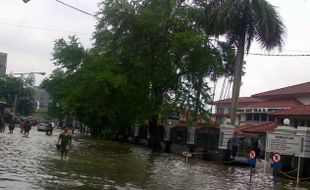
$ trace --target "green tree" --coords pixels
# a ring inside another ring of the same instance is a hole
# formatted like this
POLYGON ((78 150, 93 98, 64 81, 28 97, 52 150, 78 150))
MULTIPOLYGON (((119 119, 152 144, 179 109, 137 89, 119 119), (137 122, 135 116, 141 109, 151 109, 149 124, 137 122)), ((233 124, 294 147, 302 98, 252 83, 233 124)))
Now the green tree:
POLYGON ((225 34, 228 40, 232 44, 234 44, 237 49, 237 53, 234 68, 234 75, 233 90, 231 110, 231 120, 234 125, 235 122, 236 113, 240 89, 242 71, 244 60, 244 53, 249 51, 251 44, 254 39, 265 49, 270 50, 275 47, 281 48, 285 31, 285 27, 281 20, 279 15, 273 6, 265 0, 213 0, 208 2, 205 4, 206 10, 206 29, 209 33, 219 35, 225 34))
POLYGON ((6 101, 8 107, 15 108, 16 113, 26 116, 32 114, 35 108, 34 97, 34 93, 33 89, 25 85, 25 81, 22 80, 22 79, 11 76, 4 76, 0 78, 0 83, 1 87, 0 92, 0 97, 6 101))
POLYGON ((45 80, 42 85, 50 94, 53 102, 60 102, 63 113, 88 125, 92 128, 92 134, 99 137, 103 129, 110 128, 122 131, 135 123, 141 123, 148 119, 153 150, 159 151, 160 139, 157 120, 167 109, 172 110, 180 108, 189 109, 196 115, 207 113, 206 104, 210 101, 209 88, 206 78, 214 79, 228 72, 230 53, 225 52, 227 48, 218 49, 213 46, 201 25, 204 15, 201 7, 182 1, 168 0, 152 0, 124 1, 108 0, 103 2, 99 14, 101 18, 98 22, 94 36, 94 47, 89 50, 85 50, 75 37, 70 37, 68 41, 61 39, 55 42, 53 57, 54 63, 58 68, 51 77, 45 80))
POLYGON ((159 134, 157 128, 159 115, 165 107, 174 104, 175 108, 182 106, 184 102, 191 105, 194 105, 196 113, 201 112, 205 107, 206 102, 209 100, 207 83, 204 81, 206 77, 216 76, 216 72, 223 72, 224 64, 220 55, 219 51, 210 44, 208 37, 202 29, 200 23, 203 16, 201 8, 193 5, 184 1, 164 0, 116 1, 111 0, 103 2, 102 11, 101 9, 102 18, 99 22, 95 35, 95 50, 101 53, 106 53, 116 58, 120 68, 127 78, 127 84, 137 87, 140 96, 138 98, 142 99, 144 112, 144 116, 149 122, 151 141, 154 150, 159 148, 159 134), (183 99, 190 96, 188 100, 183 99))
POLYGON ((51 117, 56 118, 62 121, 65 116, 62 110, 62 99, 65 95, 64 91, 65 87, 64 85, 65 79, 65 75, 64 71, 59 68, 58 68, 53 71, 53 72, 49 78, 44 79, 42 83, 41 84, 41 88, 45 89, 48 93, 50 97, 51 101, 48 106, 48 115, 51 117))

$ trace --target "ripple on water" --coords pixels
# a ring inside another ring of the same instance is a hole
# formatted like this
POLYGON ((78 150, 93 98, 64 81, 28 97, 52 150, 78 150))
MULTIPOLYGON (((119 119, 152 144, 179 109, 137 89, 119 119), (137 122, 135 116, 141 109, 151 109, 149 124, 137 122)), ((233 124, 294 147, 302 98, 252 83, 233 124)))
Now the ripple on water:
MULTIPOLYGON (((56 130, 53 136, 49 137, 42 133, 32 129, 30 138, 23 138, 18 132, 11 135, 5 133, 0 135, 0 160, 0 189, 18 190, 47 189, 74 189, 78 190, 93 189, 150 190, 156 189, 165 190, 172 190, 187 189, 191 190, 220 189, 242 189, 254 190, 273 189, 272 178, 270 173, 265 174, 259 171, 254 171, 253 178, 253 183, 249 184, 249 169, 215 164, 210 162, 191 160, 186 164, 183 157, 170 154, 153 154, 149 149, 138 146, 98 140, 92 140, 85 138, 75 138, 73 142, 73 148, 69 155, 69 159, 64 162, 60 160, 59 153, 56 151, 55 146, 59 132, 56 130)), ((281 181, 278 185, 278 189, 291 189, 295 184, 285 181, 281 181)))

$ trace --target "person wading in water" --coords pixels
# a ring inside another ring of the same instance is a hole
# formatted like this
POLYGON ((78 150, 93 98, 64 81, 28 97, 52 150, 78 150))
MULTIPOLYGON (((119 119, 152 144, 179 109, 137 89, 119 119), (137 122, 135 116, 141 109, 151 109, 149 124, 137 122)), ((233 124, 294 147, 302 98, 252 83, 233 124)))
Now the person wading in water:
POLYGON ((71 146, 72 141, 72 137, 70 133, 68 132, 69 130, 69 128, 65 126, 64 129, 64 130, 59 136, 58 140, 57 147, 59 147, 61 154, 61 160, 63 160, 67 158, 68 153, 71 146))
POLYGON ((27 119, 24 125, 24 132, 25 130, 24 135, 25 137, 29 137, 29 133, 31 129, 31 123, 29 119, 27 119))

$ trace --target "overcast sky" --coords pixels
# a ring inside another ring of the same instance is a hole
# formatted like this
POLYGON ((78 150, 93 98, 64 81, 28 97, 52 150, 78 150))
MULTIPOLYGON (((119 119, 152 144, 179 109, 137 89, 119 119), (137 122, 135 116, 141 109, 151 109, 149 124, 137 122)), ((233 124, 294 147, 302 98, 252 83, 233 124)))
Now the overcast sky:
MULTIPOLYGON (((50 75, 54 67, 51 61, 51 54, 55 40, 73 34, 77 35, 86 49, 92 46, 91 38, 96 22, 94 18, 67 7, 54 0, 32 0, 26 4, 21 0, 0 0, 0 52, 8 53, 8 58, 7 73, 14 72, 20 72, 43 71, 50 75)), ((267 57, 250 55, 245 57, 246 64, 245 69, 246 74, 242 79, 243 84, 241 88, 240 96, 249 96, 253 94, 310 81, 310 57, 267 57)), ((282 54, 310 54, 310 25, 309 21, 310 15, 310 0, 269 0, 270 3, 276 6, 287 28, 287 34, 283 48, 282 54)), ((91 13, 98 11, 98 4, 101 0, 61 0, 91 13)), ((254 43, 249 53, 267 53, 254 43)), ((41 82, 44 76, 37 76, 37 81, 41 82)), ((279 53, 276 49, 270 53, 275 54, 279 53)), ((216 90, 220 91, 221 86, 220 82, 216 90)))

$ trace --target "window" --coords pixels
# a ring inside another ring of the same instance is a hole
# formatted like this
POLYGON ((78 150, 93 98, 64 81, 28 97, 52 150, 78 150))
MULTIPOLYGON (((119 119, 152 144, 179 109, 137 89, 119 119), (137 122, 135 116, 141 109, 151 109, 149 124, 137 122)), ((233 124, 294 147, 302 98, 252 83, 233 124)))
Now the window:
POLYGON ((217 113, 224 113, 224 108, 223 107, 219 107, 217 110, 217 113))
POLYGON ((261 114, 261 121, 267 121, 267 114, 261 114))
POLYGON ((254 114, 246 114, 246 121, 252 121, 253 115, 254 114))
POLYGON ((260 117, 260 114, 254 114, 254 119, 253 117, 254 121, 259 121, 260 117))
POLYGON ((299 122, 299 126, 305 126, 305 122, 306 121, 302 120, 299 122))
POLYGON ((275 117, 273 116, 269 116, 269 121, 275 121, 275 117))

